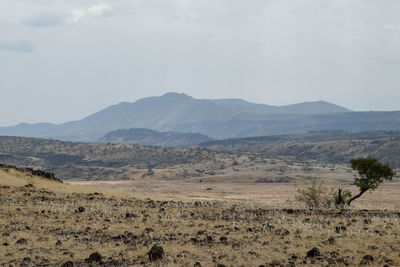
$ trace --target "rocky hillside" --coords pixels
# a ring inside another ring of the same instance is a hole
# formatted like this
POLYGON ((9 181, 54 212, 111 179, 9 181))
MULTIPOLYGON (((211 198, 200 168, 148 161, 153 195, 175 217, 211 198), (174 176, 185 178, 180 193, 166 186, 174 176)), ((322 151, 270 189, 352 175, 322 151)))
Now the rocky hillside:
POLYGON ((133 144, 153 146, 172 147, 179 147, 188 146, 205 142, 210 141, 213 139, 203 134, 195 133, 189 133, 167 132, 161 132, 149 129, 141 128, 135 128, 126 130, 122 129, 108 133, 102 138, 98 140, 101 142, 112 143, 133 144))
POLYGON ((300 135, 288 135, 266 136, 209 141, 201 144, 198 147, 210 149, 228 151, 243 151, 261 154, 266 157, 290 157, 299 160, 316 160, 321 162, 340 163, 347 163, 351 158, 371 156, 388 163, 393 167, 400 167, 400 131, 386 131, 368 132, 352 133, 341 131, 323 131, 300 135))
POLYGON ((206 161, 211 162, 214 154, 205 150, 188 148, 184 149, 170 148, 151 147, 128 144, 97 144, 77 143, 45 139, 28 138, 18 137, 0 137, 0 163, 29 167, 40 169, 55 173, 57 177, 64 179, 69 179, 73 178, 78 179, 98 180, 111 179, 128 179, 132 174, 141 170, 145 170, 155 168, 169 168, 179 165, 189 165, 206 161))

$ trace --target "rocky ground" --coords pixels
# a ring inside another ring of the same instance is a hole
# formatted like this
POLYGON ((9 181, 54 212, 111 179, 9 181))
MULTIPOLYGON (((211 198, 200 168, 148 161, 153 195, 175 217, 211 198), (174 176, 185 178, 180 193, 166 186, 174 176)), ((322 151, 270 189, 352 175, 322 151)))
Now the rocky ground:
POLYGON ((252 203, 236 203, 224 201, 156 201, 149 199, 140 200, 124 196, 113 196, 109 193, 85 192, 80 189, 54 181, 42 182, 44 178, 28 177, 24 184, 24 173, 18 173, 19 183, 11 183, 0 175, 0 247, 0 266, 187 266, 356 266, 361 265, 384 266, 400 266, 400 212, 358 210, 340 211, 336 210, 314 211, 291 209, 273 209, 252 203))

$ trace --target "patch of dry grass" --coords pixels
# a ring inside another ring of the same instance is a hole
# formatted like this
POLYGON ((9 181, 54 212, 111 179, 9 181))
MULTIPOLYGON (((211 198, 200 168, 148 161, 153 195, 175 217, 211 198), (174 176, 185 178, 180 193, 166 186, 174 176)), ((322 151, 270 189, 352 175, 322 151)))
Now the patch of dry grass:
POLYGON ((99 252, 102 256, 102 264, 108 266, 194 266, 194 262, 200 262, 202 266, 216 266, 220 264, 227 266, 258 266, 263 264, 267 266, 324 266, 330 264, 338 266, 358 266, 365 255, 370 255, 374 258, 373 265, 382 266, 386 264, 395 266, 400 264, 399 246, 400 221, 398 212, 376 211, 315 211, 283 209, 274 209, 259 202, 205 201, 171 201, 137 200, 126 197, 114 197, 102 193, 73 192, 75 187, 58 183, 54 184, 28 177, 18 177, 18 173, 0 173, 0 205, 0 266, 7 266, 60 266, 69 260, 76 266, 88 266, 86 260, 92 252, 99 252), (163 247, 165 254, 161 261, 150 262, 147 253, 155 243, 163 247), (317 257, 306 257, 307 251, 316 246, 322 254, 317 257), (78 207, 85 207, 83 212, 78 211, 78 207), (30 182, 34 187, 25 187, 30 182))

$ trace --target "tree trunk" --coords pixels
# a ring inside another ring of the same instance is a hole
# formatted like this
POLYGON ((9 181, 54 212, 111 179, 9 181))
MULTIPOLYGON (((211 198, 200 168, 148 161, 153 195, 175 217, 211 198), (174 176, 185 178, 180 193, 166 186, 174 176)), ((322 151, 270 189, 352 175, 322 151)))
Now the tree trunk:
POLYGON ((344 201, 342 194, 342 189, 340 188, 338 188, 338 194, 335 200, 335 204, 337 208, 338 207, 341 206, 345 204, 344 201))
POLYGON ((362 196, 368 189, 364 189, 362 190, 356 195, 355 195, 348 200, 347 205, 350 206, 351 202, 356 199, 362 196))

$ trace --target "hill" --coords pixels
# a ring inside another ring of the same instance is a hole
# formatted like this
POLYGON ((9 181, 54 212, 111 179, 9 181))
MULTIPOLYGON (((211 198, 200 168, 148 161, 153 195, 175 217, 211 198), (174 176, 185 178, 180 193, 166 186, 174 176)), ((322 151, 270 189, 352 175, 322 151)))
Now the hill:
POLYGON ((205 162, 213 163, 214 154, 205 150, 188 148, 171 148, 151 147, 128 144, 98 144, 78 143, 45 139, 17 137, 0 137, 0 163, 40 169, 55 173, 57 177, 64 179, 107 180, 129 179, 136 174, 145 175, 149 169, 157 168, 160 169, 171 168, 175 166, 186 165, 194 167, 205 162))
MULTIPOLYGON (((349 110, 323 101, 304 103, 280 107, 257 104, 238 99, 212 100, 196 99, 184 94, 168 93, 159 97, 151 97, 138 100, 134 103, 124 102, 108 107, 81 120, 68 122, 61 124, 42 123, 38 124, 28 124, 24 123, 10 127, 0 127, 0 135, 33 137, 48 138, 72 141, 85 141, 94 142, 108 133, 119 129, 144 128, 160 131, 171 131, 200 133, 208 136, 220 138, 259 134, 261 131, 263 134, 305 132, 310 127, 317 128, 336 127, 336 123, 342 120, 341 116, 330 118, 330 124, 326 126, 325 117, 318 119, 315 114, 332 115, 348 114, 349 110), (294 120, 296 127, 292 125, 294 120)), ((398 121, 394 121, 390 124, 381 126, 387 129, 399 126, 398 121)), ((380 121, 388 121, 385 114, 381 114, 380 121)), ((364 122, 368 125, 368 119, 364 122)))
POLYGON ((400 167, 400 131, 373 131, 353 133, 342 131, 318 131, 305 134, 291 135, 261 136, 257 137, 239 138, 211 141, 199 144, 201 148, 213 149, 219 151, 244 151, 259 154, 266 157, 289 157, 300 161, 315 160, 320 162, 341 163, 346 163, 353 158, 371 156, 388 163, 393 167, 400 167))
POLYGON ((102 142, 132 144, 153 146, 174 147, 179 147, 188 146, 212 140, 213 139, 209 137, 198 133, 189 133, 167 132, 161 132, 149 129, 141 128, 133 128, 128 130, 120 129, 122 130, 113 131, 107 134, 98 141, 102 142))
POLYGON ((310 165, 341 164, 347 165, 350 158, 371 156, 390 163, 392 167, 400 167, 400 138, 396 132, 360 133, 356 134, 340 132, 320 133, 292 136, 273 136, 232 139, 207 142, 193 148, 174 148, 141 146, 132 144, 114 144, 104 143, 100 144, 71 142, 43 139, 16 137, 0 137, 0 163, 40 169, 54 173, 61 179, 99 180, 144 179, 150 178, 165 179, 214 179, 227 180, 232 181, 236 179, 250 181, 255 181, 269 177, 266 181, 288 181, 304 176, 303 170, 289 164, 295 162, 310 165), (280 167, 273 162, 278 159, 282 161, 280 167))

